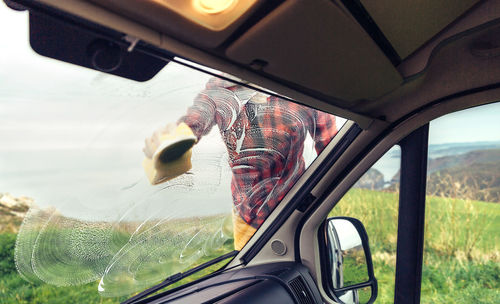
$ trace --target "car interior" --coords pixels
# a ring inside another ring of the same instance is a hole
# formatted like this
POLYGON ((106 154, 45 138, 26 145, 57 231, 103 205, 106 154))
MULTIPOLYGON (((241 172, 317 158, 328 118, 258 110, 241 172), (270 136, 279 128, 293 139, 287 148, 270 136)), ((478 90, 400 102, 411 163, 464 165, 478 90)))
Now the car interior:
POLYGON ((347 122, 241 250, 224 257, 233 259, 222 268, 198 280, 164 291, 166 287, 191 273, 175 275, 125 301, 131 303, 371 303, 376 302, 378 283, 373 268, 368 238, 362 222, 352 218, 327 219, 329 213, 358 179, 385 153, 396 144, 401 146, 402 162, 394 303, 420 303, 420 284, 422 268, 427 142, 429 122, 448 113, 500 101, 500 0, 381 0, 377 1, 357 0, 126 0, 3 0, 11 9, 30 11, 30 46, 40 55, 142 82, 152 78, 171 61, 213 74, 221 70, 232 81, 246 80, 244 84, 258 91, 276 94, 285 99, 345 118, 347 122), (339 266, 346 257, 338 254, 355 247, 363 249, 367 276, 347 282, 348 268, 339 266), (349 244, 340 234, 345 230, 359 239, 355 245, 349 244))

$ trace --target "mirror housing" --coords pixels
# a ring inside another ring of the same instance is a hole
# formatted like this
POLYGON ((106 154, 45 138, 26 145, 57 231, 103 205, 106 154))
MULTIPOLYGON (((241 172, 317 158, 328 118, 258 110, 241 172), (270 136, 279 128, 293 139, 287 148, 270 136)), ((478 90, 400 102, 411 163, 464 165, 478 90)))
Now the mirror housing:
POLYGON ((327 269, 323 273, 323 280, 325 289, 336 302, 346 304, 364 304, 373 303, 377 296, 378 287, 374 273, 367 233, 362 223, 358 219, 347 217, 334 217, 326 220, 320 232, 322 236, 322 245, 321 252, 323 269, 327 269))

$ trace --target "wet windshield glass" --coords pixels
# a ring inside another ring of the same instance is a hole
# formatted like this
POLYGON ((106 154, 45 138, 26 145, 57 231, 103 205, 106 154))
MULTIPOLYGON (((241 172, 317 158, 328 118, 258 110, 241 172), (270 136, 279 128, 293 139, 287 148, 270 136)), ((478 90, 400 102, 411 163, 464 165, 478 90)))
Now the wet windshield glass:
POLYGON ((95 282, 100 295, 110 297, 128 295, 146 288, 177 272, 184 271, 220 255, 242 248, 335 134, 345 120, 304 106, 190 69, 172 61, 151 81, 140 83, 37 56, 30 50, 27 39, 27 21, 24 13, 13 13, 2 7, 1 15, 3 36, 0 42, 0 139, 0 185, 1 207, 9 213, 11 223, 2 226, 5 231, 18 233, 14 255, 18 273, 26 280, 35 284, 47 283, 57 286, 73 286, 95 282))

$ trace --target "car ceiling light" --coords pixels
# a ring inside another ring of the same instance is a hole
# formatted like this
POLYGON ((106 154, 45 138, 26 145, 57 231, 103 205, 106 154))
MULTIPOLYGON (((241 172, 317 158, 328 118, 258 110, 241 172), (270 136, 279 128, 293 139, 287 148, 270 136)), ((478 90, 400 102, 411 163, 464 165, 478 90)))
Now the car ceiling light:
POLYGON ((258 0, 151 0, 159 3, 178 14, 189 20, 213 31, 220 31, 225 29, 245 14, 258 0))
POLYGON ((211 14, 218 14, 228 10, 235 4, 236 4, 237 0, 193 0, 193 5, 196 10, 202 13, 211 14))

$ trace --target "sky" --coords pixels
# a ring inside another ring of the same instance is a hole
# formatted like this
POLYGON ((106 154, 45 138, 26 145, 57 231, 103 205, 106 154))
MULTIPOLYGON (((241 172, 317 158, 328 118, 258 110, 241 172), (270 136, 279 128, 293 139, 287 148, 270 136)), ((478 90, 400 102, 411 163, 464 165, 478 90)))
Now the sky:
POLYGON ((500 141, 500 103, 498 103, 481 106, 460 111, 446 115, 431 122, 430 129, 429 144, 457 143, 468 142, 466 143, 477 142, 481 142, 500 141))
MULTIPOLYGON (((168 64, 156 77, 146 83, 139 83, 60 62, 37 55, 29 48, 27 13, 11 11, 0 2, 0 122, 0 192, 10 192, 17 196, 26 195, 48 202, 79 201, 87 207, 120 206, 130 204, 130 198, 146 192, 153 198, 159 189, 147 185, 141 166, 143 141, 154 129, 169 122, 175 122, 185 111, 210 76, 172 63, 168 64), (123 189, 139 189, 135 192, 122 195, 123 189)), ((430 144, 484 141, 500 141, 500 103, 448 115, 431 123, 430 144)), ((229 176, 224 165, 224 146, 217 132, 213 132, 196 146, 199 152, 193 161, 198 173, 192 177, 201 198, 208 188, 218 190, 221 198, 228 199, 229 176), (214 171, 220 178, 213 180, 214 171)), ((208 207, 200 203, 201 210, 208 207)))

